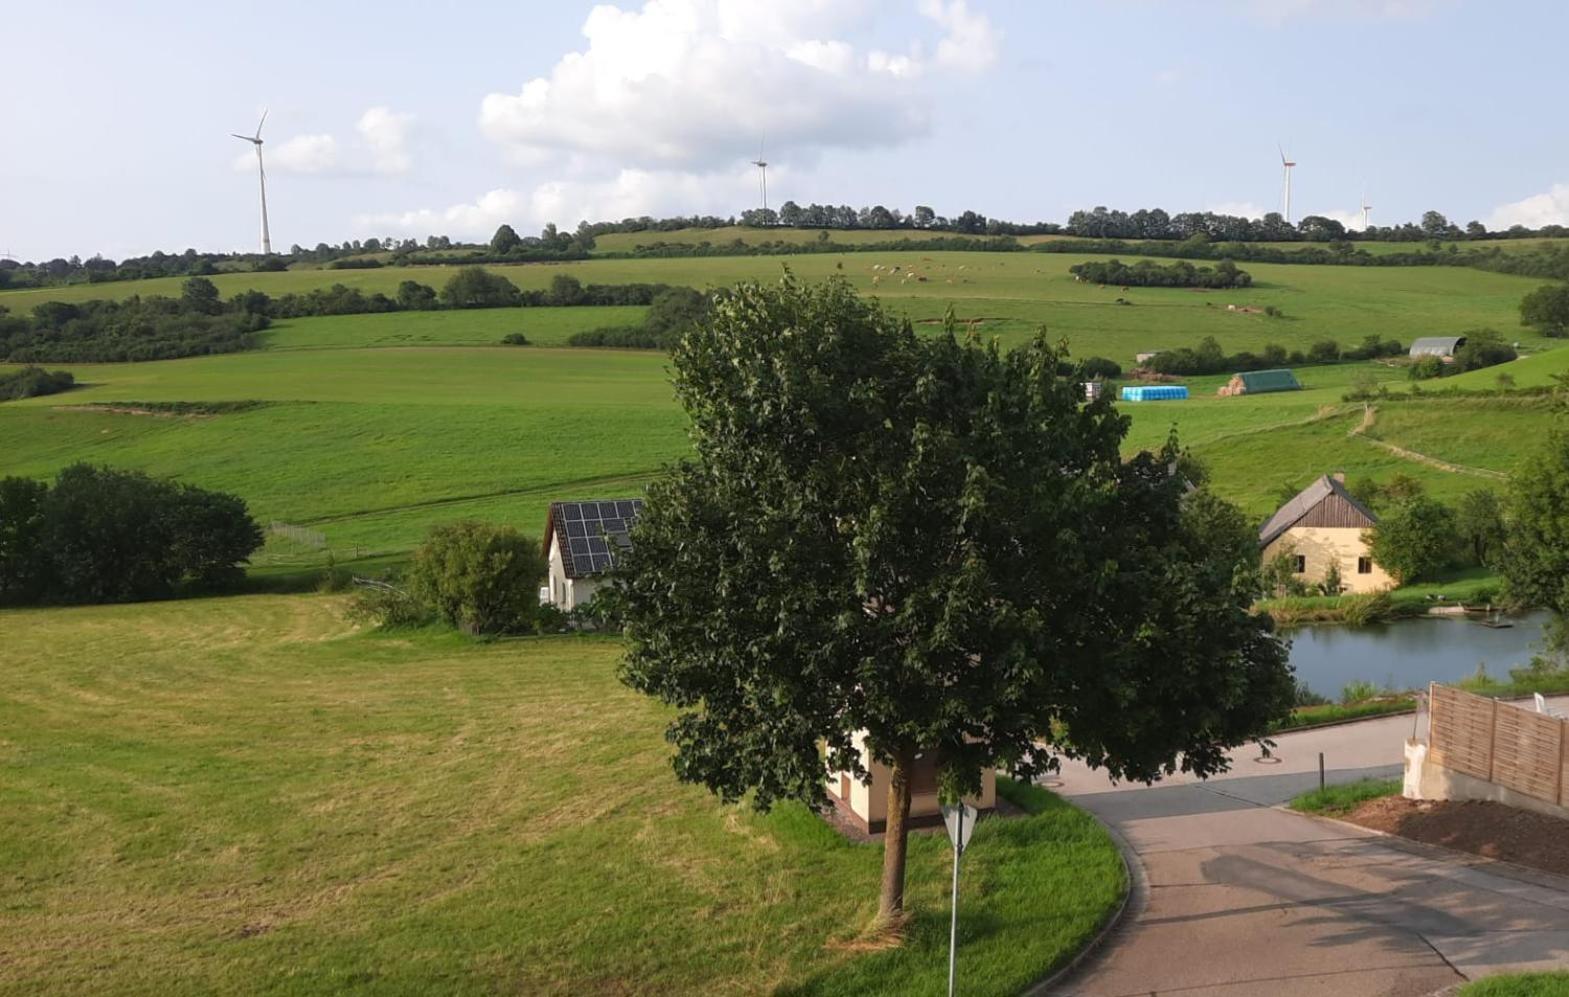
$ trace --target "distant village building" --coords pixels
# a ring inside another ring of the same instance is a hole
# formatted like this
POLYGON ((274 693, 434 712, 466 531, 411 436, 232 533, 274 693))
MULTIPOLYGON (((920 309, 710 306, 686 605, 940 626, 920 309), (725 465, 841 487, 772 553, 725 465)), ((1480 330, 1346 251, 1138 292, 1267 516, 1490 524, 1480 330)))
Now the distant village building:
POLYGON ((1364 533, 1377 524, 1377 517, 1345 489, 1342 474, 1321 476, 1280 508, 1260 530, 1259 541, 1263 563, 1268 564, 1283 553, 1293 559, 1294 572, 1303 581, 1315 585, 1324 582, 1332 566, 1338 569, 1343 590, 1354 593, 1373 592, 1393 587, 1394 579, 1373 561, 1364 533))
POLYGON ((1217 391, 1220 396, 1231 396, 1250 395, 1283 391, 1301 390, 1301 385, 1292 370, 1285 369, 1266 370, 1241 372, 1233 375, 1231 379, 1217 391))
POLYGON ((629 530, 643 510, 643 501, 636 499, 552 502, 548 510, 544 542, 549 568, 548 587, 541 590, 541 601, 566 611, 585 605, 605 581, 619 553, 630 548, 629 530))
POLYGON ((1160 351, 1145 352, 1137 353, 1135 357, 1136 363, 1140 365, 1144 365, 1158 355, 1160 351))
POLYGON ((1102 381, 1087 381, 1082 384, 1084 395, 1086 401, 1094 401, 1099 399, 1104 393, 1105 383, 1102 381))
POLYGON ((1431 355, 1447 362, 1452 360, 1457 352, 1464 346, 1467 340, 1465 336, 1449 336, 1445 337, 1422 337, 1415 340, 1410 347, 1409 355, 1413 360, 1431 355))
MULTIPOLYGON (((855 736, 854 745, 871 777, 870 785, 862 783, 850 771, 831 773, 827 793, 837 809, 863 830, 875 835, 886 829, 889 784, 891 780, 891 768, 868 758, 865 745, 865 736, 863 731, 855 736)), ((911 803, 909 819, 910 826, 927 826, 940 824, 942 820, 938 791, 938 775, 935 757, 929 754, 917 759, 911 775, 911 803)), ((980 811, 992 810, 996 805, 995 772, 988 768, 982 770, 982 785, 980 794, 965 797, 965 801, 980 811)))

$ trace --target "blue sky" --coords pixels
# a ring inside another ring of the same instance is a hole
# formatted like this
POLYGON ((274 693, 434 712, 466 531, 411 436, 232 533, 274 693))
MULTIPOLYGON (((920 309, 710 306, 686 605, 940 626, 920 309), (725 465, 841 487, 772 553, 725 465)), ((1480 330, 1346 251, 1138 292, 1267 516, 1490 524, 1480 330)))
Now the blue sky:
POLYGON ((599 6, 572 2, 360 5, 276 0, 266 3, 13 5, 4 16, 7 92, 0 105, 0 251, 26 259, 99 252, 116 257, 162 248, 249 249, 257 245, 255 158, 229 132, 252 130, 263 107, 274 246, 390 235, 484 237, 502 220, 523 231, 629 214, 737 213, 758 200, 751 160, 765 141, 771 198, 976 211, 1016 220, 1057 220, 1092 205, 1260 213, 1280 207, 1279 142, 1296 160, 1292 214, 1323 213, 1352 222, 1364 186, 1377 224, 1409 220, 1434 207, 1458 222, 1569 224, 1569 130, 1562 125, 1569 4, 1448 0, 630 0, 599 6))

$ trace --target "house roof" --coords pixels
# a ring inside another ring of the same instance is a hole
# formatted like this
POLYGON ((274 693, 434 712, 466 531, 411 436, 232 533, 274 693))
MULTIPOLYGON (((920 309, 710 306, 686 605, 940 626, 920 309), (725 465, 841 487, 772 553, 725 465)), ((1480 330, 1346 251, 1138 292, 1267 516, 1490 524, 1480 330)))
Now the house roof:
POLYGON ((568 579, 579 579, 603 573, 611 569, 619 552, 631 549, 629 531, 642 511, 644 503, 640 498, 552 502, 549 508, 544 538, 544 554, 548 559, 552 539, 559 548, 564 572, 568 579))
POLYGON ((1246 393, 1251 394, 1290 390, 1301 390, 1301 385, 1290 369, 1272 369, 1270 370, 1246 371, 1236 375, 1242 382, 1246 393))
POLYGON ((1326 474, 1314 481, 1281 507, 1259 531, 1259 545, 1266 546, 1295 526, 1348 527, 1371 527, 1377 523, 1377 516, 1349 493, 1341 482, 1326 474))
POLYGON ((1416 357, 1431 355, 1442 357, 1453 356, 1458 349, 1465 344, 1466 336, 1443 336, 1441 337, 1420 337, 1413 342, 1409 350, 1409 356, 1416 357))

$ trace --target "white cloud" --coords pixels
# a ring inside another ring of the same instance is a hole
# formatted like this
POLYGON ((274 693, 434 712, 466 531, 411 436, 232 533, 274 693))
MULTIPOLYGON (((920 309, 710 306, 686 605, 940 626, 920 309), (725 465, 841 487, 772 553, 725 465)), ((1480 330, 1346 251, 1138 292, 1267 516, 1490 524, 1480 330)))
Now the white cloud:
POLYGON ((936 62, 939 67, 970 73, 980 72, 990 68, 997 60, 1001 36, 985 15, 970 11, 965 0, 921 0, 920 12, 944 28, 944 36, 936 47, 936 62))
MULTIPOLYGON (((558 180, 542 183, 527 191, 500 187, 468 202, 443 208, 365 215, 356 220, 364 231, 394 230, 413 235, 443 234, 459 237, 489 237, 497 226, 506 222, 526 233, 551 222, 570 229, 580 220, 601 220, 678 212, 730 215, 738 203, 750 203, 756 196, 756 174, 743 168, 721 174, 705 175, 626 168, 607 180, 558 180)), ((787 170, 772 171, 786 178, 787 170)))
POLYGON ((372 157, 372 167, 377 173, 392 174, 408 173, 412 165, 412 157, 408 148, 409 135, 414 115, 395 112, 383 105, 367 109, 357 122, 356 129, 372 157))
POLYGON ((1262 208, 1252 202, 1244 201, 1229 201, 1207 204, 1203 210, 1216 214, 1233 216, 1254 219, 1261 219, 1268 211, 1279 210, 1272 208, 1268 209, 1262 208))
POLYGON ((1518 224, 1531 228, 1538 228, 1544 225, 1569 225, 1569 184, 1555 183, 1548 191, 1500 206, 1493 211, 1486 224, 1490 230, 1501 231, 1518 224))
MULTIPOLYGON (((414 116, 377 105, 365 111, 355 125, 356 136, 343 143, 332 133, 298 134, 280 142, 267 142, 263 148, 268 172, 320 176, 364 176, 372 173, 393 175, 407 173, 414 162, 409 146, 414 116)), ((234 157, 233 166, 237 171, 254 169, 254 151, 248 150, 234 157)))
POLYGON ((1308 212, 1340 223, 1348 230, 1360 231, 1362 227, 1362 218, 1360 210, 1327 210, 1323 211, 1308 212))
MULTIPOLYGON (((338 147, 335 138, 329 134, 306 134, 295 136, 274 147, 269 144, 263 147, 268 168, 275 171, 302 174, 321 174, 335 169, 338 163, 338 147)), ((249 168, 250 153, 238 157, 237 168, 249 168)))
MULTIPOLYGON (((536 163, 555 155, 582 155, 605 160, 617 168, 710 170, 734 161, 766 139, 769 148, 804 154, 827 148, 854 149, 895 145, 928 130, 932 93, 919 82, 926 75, 916 39, 907 54, 864 52, 835 34, 869 17, 867 3, 829 0, 647 0, 639 8, 595 5, 582 26, 586 47, 563 56, 547 75, 529 79, 516 93, 491 93, 482 100, 479 121, 485 135, 505 148, 514 161, 536 163)), ((1001 37, 988 19, 961 0, 922 0, 919 11, 942 30, 932 69, 951 72, 979 72, 996 62, 1001 37)))

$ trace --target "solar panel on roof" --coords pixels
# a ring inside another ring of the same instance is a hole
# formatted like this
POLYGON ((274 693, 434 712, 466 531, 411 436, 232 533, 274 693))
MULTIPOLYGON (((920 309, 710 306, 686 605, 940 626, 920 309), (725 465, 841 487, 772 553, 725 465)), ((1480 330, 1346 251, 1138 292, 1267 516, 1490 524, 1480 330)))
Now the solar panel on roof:
POLYGON ((573 578, 614 568, 616 554, 631 549, 630 531, 644 507, 642 499, 626 500, 600 500, 554 503, 552 507, 556 520, 557 537, 565 542, 565 554, 570 556, 569 572, 573 578))

